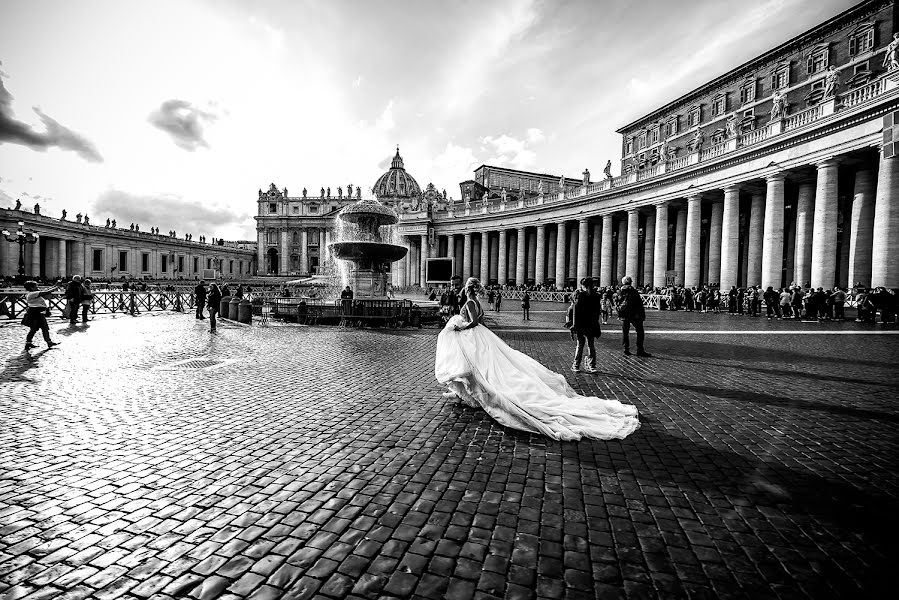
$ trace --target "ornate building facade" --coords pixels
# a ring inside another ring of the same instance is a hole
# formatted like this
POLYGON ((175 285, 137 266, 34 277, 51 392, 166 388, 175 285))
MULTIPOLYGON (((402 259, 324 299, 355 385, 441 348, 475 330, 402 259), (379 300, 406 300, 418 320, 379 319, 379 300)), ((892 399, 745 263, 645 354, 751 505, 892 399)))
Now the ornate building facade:
POLYGON ((586 171, 581 181, 484 165, 462 187, 462 202, 421 201, 402 213, 398 233, 411 250, 394 271, 394 285, 424 284, 427 257, 454 256, 458 274, 498 283, 571 285, 582 276, 596 276, 605 287, 627 274, 643 285, 784 286, 792 282, 820 287, 861 284, 899 288, 899 160, 896 156, 899 124, 899 36, 896 32, 894 1, 868 0, 617 130, 622 136, 622 175, 613 178, 607 164, 603 178, 594 184, 586 171))
MULTIPOLYGON (((133 228, 118 228, 115 222, 97 225, 78 214, 75 220, 55 218, 20 208, 0 209, 0 227, 13 235, 22 222, 24 230, 38 234, 38 243, 24 245, 25 274, 32 277, 58 278, 79 275, 96 279, 118 279, 122 277, 141 279, 199 279, 204 270, 217 270, 226 278, 239 278, 253 275, 256 271, 256 249, 243 242, 226 242, 218 239, 215 244, 176 237, 173 233, 155 233, 133 228)), ((16 276, 19 268, 19 246, 0 237, 0 272, 4 276, 16 276)))

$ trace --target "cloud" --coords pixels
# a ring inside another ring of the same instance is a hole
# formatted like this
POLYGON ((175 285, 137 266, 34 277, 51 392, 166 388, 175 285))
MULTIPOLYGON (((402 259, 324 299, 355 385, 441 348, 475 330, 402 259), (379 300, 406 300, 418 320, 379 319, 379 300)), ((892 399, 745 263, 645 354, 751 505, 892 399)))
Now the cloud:
POLYGON ((37 151, 44 151, 52 147, 73 151, 89 162, 104 162, 102 158, 94 144, 83 136, 66 127, 45 113, 37 107, 32 108, 43 123, 45 131, 37 131, 27 123, 15 119, 12 104, 13 97, 5 87, 3 80, 4 73, 0 72, 0 144, 4 142, 23 145, 37 151))
POLYGON ((93 204, 91 213, 96 215, 95 220, 99 222, 107 217, 114 218, 121 224, 132 222, 140 224, 143 230, 147 230, 151 227, 158 227, 164 231, 173 229, 180 234, 189 233, 211 235, 225 226, 243 226, 248 217, 226 208, 214 207, 198 201, 187 200, 176 194, 137 194, 115 189, 110 189, 100 194, 93 204))
POLYGON ((376 129, 383 131, 388 131, 394 128, 395 122, 393 115, 393 110, 394 102, 391 98, 381 115, 377 118, 375 125, 376 129))
POLYGON ((216 114, 203 110, 187 101, 176 99, 164 101, 159 108, 149 115, 148 120, 151 124, 170 135, 177 146, 191 152, 200 147, 209 147, 204 138, 204 124, 212 123, 218 118, 216 114))
POLYGON ((480 140, 485 147, 485 151, 491 153, 491 157, 486 162, 491 164, 506 165, 518 169, 530 169, 534 167, 537 157, 536 152, 530 147, 546 139, 543 132, 536 128, 529 128, 526 133, 526 138, 522 140, 506 134, 484 137, 480 140))
POLYGON ((362 75, 359 75, 353 80, 352 85, 353 88, 358 88, 362 85, 363 79, 362 75))

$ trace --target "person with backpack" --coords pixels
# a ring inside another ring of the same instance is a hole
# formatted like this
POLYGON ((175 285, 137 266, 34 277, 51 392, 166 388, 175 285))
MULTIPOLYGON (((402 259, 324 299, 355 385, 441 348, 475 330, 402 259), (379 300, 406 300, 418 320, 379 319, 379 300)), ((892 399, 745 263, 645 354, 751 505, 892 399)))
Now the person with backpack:
POLYGON ((622 286, 616 296, 616 305, 619 317, 622 322, 622 340, 624 348, 624 355, 630 356, 629 332, 632 325, 636 333, 637 357, 652 357, 645 351, 644 344, 645 333, 643 325, 645 318, 645 309, 640 295, 632 285, 633 281, 630 276, 625 276, 622 280, 622 286))

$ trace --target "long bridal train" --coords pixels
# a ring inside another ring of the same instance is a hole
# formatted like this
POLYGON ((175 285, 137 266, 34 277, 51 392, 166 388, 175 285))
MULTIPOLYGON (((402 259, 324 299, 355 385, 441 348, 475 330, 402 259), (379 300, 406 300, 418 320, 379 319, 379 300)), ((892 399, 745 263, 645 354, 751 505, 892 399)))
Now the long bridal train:
POLYGON ((548 369, 532 358, 510 347, 486 327, 480 325, 459 331, 454 328, 465 323, 464 317, 453 316, 438 336, 435 365, 435 375, 438 381, 458 395, 465 404, 474 407, 481 407, 498 422, 507 427, 544 435, 563 441, 578 440, 582 437, 604 440, 625 438, 640 426, 636 407, 613 400, 579 395, 567 383, 563 376, 548 369))

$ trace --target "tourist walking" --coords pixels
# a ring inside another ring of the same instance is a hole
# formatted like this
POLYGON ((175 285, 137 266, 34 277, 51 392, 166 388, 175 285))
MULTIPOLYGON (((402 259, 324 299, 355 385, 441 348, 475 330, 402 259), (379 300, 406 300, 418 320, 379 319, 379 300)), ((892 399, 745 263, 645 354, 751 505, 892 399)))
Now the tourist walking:
POLYGON ((497 291, 495 301, 494 308, 496 312, 500 312, 501 310, 502 299, 502 295, 501 291, 497 291))
POLYGON ((71 325, 77 322, 78 311, 80 304, 80 300, 82 289, 81 276, 75 275, 67 285, 65 291, 64 296, 66 300, 66 311, 71 325))
POLYGON ((530 300, 530 295, 526 290, 522 298, 521 306, 523 314, 523 320, 529 320, 530 300))
POLYGON ((205 280, 200 280, 200 281, 194 290, 196 305, 196 310, 195 319, 205 319, 203 312, 205 305, 206 305, 207 291, 205 280))
POLYGON ((62 286, 58 285, 40 291, 35 281, 27 281, 23 284, 26 291, 25 297, 27 309, 21 324, 30 328, 26 337, 25 350, 37 347, 32 341, 35 334, 39 329, 49 349, 59 344, 51 340, 48 325, 45 314, 48 307, 46 299, 62 286))
POLYGON ((616 296, 616 305, 618 314, 622 321, 622 341, 624 348, 624 355, 631 355, 629 339, 629 332, 632 324, 636 333, 637 357, 650 357, 651 355, 645 351, 644 344, 645 333, 643 323, 645 319, 645 310, 640 295, 632 285, 633 279, 629 276, 622 278, 622 286, 616 296))
POLYGON ((92 282, 88 277, 83 281, 80 298, 80 302, 82 317, 82 323, 87 323, 88 319, 88 312, 92 304, 93 295, 92 288, 92 282))
POLYGON ((588 362, 582 369, 588 373, 596 373, 596 352, 594 344, 595 338, 601 336, 600 316, 601 308, 600 304, 602 300, 593 286, 592 278, 587 277, 580 280, 581 289, 576 292, 569 311, 568 325, 573 336, 577 342, 574 359, 571 368, 572 372, 580 372, 584 351, 585 344, 588 350, 588 362))
POLYGON ((495 294, 494 290, 490 289, 487 293, 488 306, 492 311, 494 308, 495 294))
POLYGON ((566 441, 585 437, 603 440, 624 438, 640 427, 636 407, 613 400, 578 395, 567 383, 563 376, 550 370, 534 359, 510 347, 483 324, 483 312, 479 299, 484 290, 477 278, 468 278, 465 287, 467 300, 458 315, 452 317, 438 336, 435 358, 435 378, 449 390, 444 397, 458 397, 466 406, 482 408, 501 425, 566 441))
POLYGON ((219 310, 219 305, 222 298, 222 294, 217 284, 212 282, 208 295, 207 301, 209 313, 210 325, 210 332, 216 332, 216 316, 219 310))

